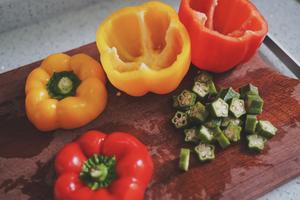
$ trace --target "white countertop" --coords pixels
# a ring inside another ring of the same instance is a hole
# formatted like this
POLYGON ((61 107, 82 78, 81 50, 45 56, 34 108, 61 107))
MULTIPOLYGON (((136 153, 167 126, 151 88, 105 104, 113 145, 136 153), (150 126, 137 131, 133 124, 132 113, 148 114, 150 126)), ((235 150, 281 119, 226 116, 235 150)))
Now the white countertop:
MULTIPOLYGON (((94 0, 55 0, 51 1, 45 0, 29 0, 25 2, 24 0, 2 0, 0 3, 0 73, 11 70, 41 59, 52 53, 61 52, 95 41, 95 32, 100 22, 113 11, 124 6, 137 4, 145 1, 132 0, 120 1, 115 0, 107 1, 94 0), (18 2, 24 2, 19 5, 18 2)), ((300 177, 295 179, 260 198, 260 200, 279 200, 283 199, 300 200, 300 177)), ((270 52, 266 46, 261 46, 260 53, 268 60, 282 73, 288 76, 294 77, 292 73, 270 52)), ((177 9, 179 1, 164 0, 177 9)), ((290 47, 292 53, 299 48, 299 41, 297 45, 290 47)), ((254 0, 254 2, 259 4, 259 0, 254 0)), ((283 40, 284 45, 288 44, 283 40)), ((295 0, 285 0, 286 2, 295 0)), ((270 0, 264 0, 268 3, 270 0)), ((279 0, 271 0, 274 2, 279 0)), ((277 32, 277 28, 273 29, 277 32)))

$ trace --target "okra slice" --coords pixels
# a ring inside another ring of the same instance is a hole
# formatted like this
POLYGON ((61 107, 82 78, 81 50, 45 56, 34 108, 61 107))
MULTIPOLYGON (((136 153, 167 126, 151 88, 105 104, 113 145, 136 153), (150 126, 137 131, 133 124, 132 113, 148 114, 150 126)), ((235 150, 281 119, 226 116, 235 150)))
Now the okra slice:
MULTIPOLYGON (((185 110, 189 108, 191 106, 195 104, 197 96, 196 94, 192 92, 187 90, 183 90, 177 97, 178 107, 181 109, 185 110)), ((176 104, 175 102, 174 104, 176 104)))
POLYGON ((211 95, 216 95, 217 94, 217 90, 213 81, 211 80, 210 79, 207 83, 208 89, 208 93, 211 95))
POLYGON ((188 117, 186 113, 185 112, 177 111, 172 119, 173 120, 171 120, 175 127, 179 129, 179 128, 183 128, 187 126, 188 124, 188 117))
POLYGON ((236 118, 230 117, 225 117, 227 118, 223 118, 221 123, 221 127, 224 128, 225 128, 231 123, 232 123, 239 126, 241 125, 241 120, 236 118))
POLYGON ((215 138, 218 138, 222 133, 223 135, 223 132, 219 126, 216 126, 211 129, 215 138))
POLYGON ((195 105, 191 106, 189 110, 187 112, 188 117, 193 121, 198 122, 204 122, 208 116, 208 113, 205 106, 200 102, 197 102, 195 105))
POLYGON ((262 98, 260 96, 256 95, 253 95, 249 94, 247 95, 246 96, 246 101, 245 105, 247 113, 248 114, 255 114, 255 115, 263 113, 262 112, 264 102, 262 98))
POLYGON ((223 133, 217 137, 217 140, 220 146, 224 149, 228 147, 229 145, 230 147, 230 142, 228 138, 223 134, 225 133, 223 133))
POLYGON ((246 115, 245 128, 245 132, 247 133, 254 134, 256 129, 257 123, 257 119, 256 115, 246 115))
POLYGON ((221 127, 216 127, 212 129, 214 136, 214 137, 218 142, 220 146, 224 149, 228 147, 230 144, 230 143, 229 139, 225 136, 223 132, 220 128, 221 127))
POLYGON ((179 164, 179 168, 184 171, 188 171, 189 165, 190 154, 190 150, 186 148, 181 148, 180 153, 179 164))
POLYGON ((244 101, 244 100, 236 98, 232 98, 230 101, 229 111, 234 117, 238 118, 245 114, 246 114, 245 106, 244 101))
POLYGON ((179 103, 177 99, 177 96, 174 96, 172 97, 173 101, 173 105, 172 105, 175 109, 179 109, 179 103))
POLYGON ((195 78, 194 81, 196 82, 200 82, 205 83, 211 80, 213 80, 213 79, 212 75, 204 71, 200 72, 195 78))
POLYGON ((192 90, 195 93, 200 97, 203 98, 209 94, 209 87, 207 83, 203 82, 202 82, 196 81, 198 82, 195 82, 193 87, 192 90))
POLYGON ((271 122, 263 120, 260 120, 258 123, 257 128, 257 132, 261 135, 267 138, 270 138, 276 135, 277 129, 271 122))
POLYGON ((253 95, 257 95, 258 97, 259 93, 258 88, 255 86, 251 84, 248 84, 240 88, 239 93, 240 91, 241 98, 245 98, 248 94, 253 95))
POLYGON ((218 118, 213 118, 215 119, 211 119, 203 124, 205 125, 205 126, 211 129, 221 125, 221 122, 222 120, 218 118))
POLYGON ((234 142, 236 142, 240 140, 240 135, 242 128, 239 126, 233 123, 230 123, 226 129, 224 131, 225 136, 231 141, 234 142))
POLYGON ((199 141, 199 137, 198 136, 196 127, 192 127, 194 128, 185 129, 184 131, 185 135, 185 141, 187 142, 191 142, 195 143, 199 141))
POLYGON ((198 134, 198 138, 200 138, 200 140, 204 143, 209 143, 214 139, 214 135, 212 131, 206 127, 202 125, 199 129, 198 134))
POLYGON ((257 151, 259 152, 263 150, 264 148, 264 146, 267 140, 263 137, 257 134, 251 134, 253 135, 249 135, 247 136, 248 144, 248 148, 253 151, 257 151))
POLYGON ((212 116, 217 117, 228 117, 228 107, 229 107, 227 103, 223 100, 223 99, 219 98, 218 99, 211 103, 210 105, 210 109, 212 116))
POLYGON ((202 143, 201 143, 194 148, 196 149, 194 149, 198 156, 199 160, 205 162, 203 161, 207 161, 215 159, 215 155, 214 150, 215 152, 215 147, 213 145, 202 143))
POLYGON ((231 87, 223 89, 222 89, 219 94, 219 97, 223 99, 223 100, 227 102, 228 101, 233 98, 239 98, 240 96, 241 95, 237 92, 231 87))

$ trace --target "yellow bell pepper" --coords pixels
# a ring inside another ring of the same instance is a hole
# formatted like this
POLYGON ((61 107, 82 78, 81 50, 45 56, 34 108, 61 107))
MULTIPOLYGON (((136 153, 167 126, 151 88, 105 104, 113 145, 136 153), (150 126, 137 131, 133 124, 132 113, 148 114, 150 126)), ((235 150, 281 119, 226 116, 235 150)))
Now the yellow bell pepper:
POLYGON ((71 57, 65 54, 54 54, 46 58, 39 67, 33 70, 29 75, 26 81, 25 91, 26 95, 25 105, 28 118, 40 131, 49 131, 59 128, 70 129, 82 126, 94 120, 105 108, 107 100, 107 92, 105 86, 105 75, 100 64, 92 58, 84 54, 78 54, 71 57))
POLYGON ((101 62, 110 82, 117 88, 133 96, 141 96, 149 92, 160 94, 168 93, 176 89, 189 69, 190 63, 190 40, 187 32, 185 28, 181 23, 175 10, 168 5, 158 2, 149 2, 139 6, 127 7, 115 12, 104 21, 97 30, 96 38, 97 46, 100 52, 101 62))

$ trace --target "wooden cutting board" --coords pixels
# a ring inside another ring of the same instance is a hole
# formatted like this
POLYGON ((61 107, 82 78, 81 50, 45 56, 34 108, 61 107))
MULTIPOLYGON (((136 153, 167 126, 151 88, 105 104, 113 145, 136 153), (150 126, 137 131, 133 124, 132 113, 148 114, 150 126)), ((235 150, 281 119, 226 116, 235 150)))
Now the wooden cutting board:
MULTIPOLYGON (((277 135, 269 141, 262 154, 254 155, 247 152, 244 139, 238 144, 217 153, 217 159, 209 163, 201 164, 193 154, 190 169, 186 174, 178 170, 178 156, 180 148, 187 145, 183 142, 183 133, 173 128, 170 123, 170 119, 174 113, 171 104, 171 97, 184 88, 191 87, 192 79, 196 75, 196 70, 193 66, 177 91, 167 95, 161 95, 149 94, 143 97, 131 97, 123 93, 121 96, 116 96, 117 90, 108 83, 109 97, 108 105, 104 113, 94 121, 86 126, 75 130, 58 130, 51 133, 43 133, 36 130, 27 119, 24 110, 24 89, 25 79, 32 69, 39 66, 40 61, 0 75, 0 199, 13 200, 48 200, 53 199, 53 184, 55 177, 53 162, 54 156, 61 147, 89 129, 97 129, 105 132, 122 131, 131 133, 147 145, 154 161, 155 169, 154 177, 145 195, 145 199, 190 199, 253 199, 271 190, 292 178, 300 174, 300 82, 283 76, 274 71, 256 55, 251 61, 234 69, 228 73, 216 76, 217 86, 232 86, 236 88, 250 82, 258 86, 265 101, 264 111, 261 118, 270 120, 279 130, 277 135)), ((88 54, 99 60, 99 56, 96 45, 94 43, 69 51, 70 55, 81 52, 88 54)))

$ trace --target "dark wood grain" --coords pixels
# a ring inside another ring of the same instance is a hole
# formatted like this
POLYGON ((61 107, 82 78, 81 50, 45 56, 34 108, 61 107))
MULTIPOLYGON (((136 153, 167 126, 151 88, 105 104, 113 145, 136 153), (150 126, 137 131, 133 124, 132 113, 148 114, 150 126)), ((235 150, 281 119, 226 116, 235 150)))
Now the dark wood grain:
MULTIPOLYGON (((94 121, 86 126, 75 130, 58 130, 51 133, 42 133, 38 131, 30 124, 25 115, 24 108, 24 88, 25 78, 32 69, 38 66, 40 62, 34 63, 4 74, 0 75, 0 199, 37 200, 52 200, 53 183, 55 176, 53 165, 53 160, 56 153, 64 144, 71 141, 86 130, 97 129, 106 132, 119 131, 130 132, 148 146, 155 164, 155 173, 152 181, 145 195, 145 199, 253 199, 294 177, 300 174, 300 82, 285 77, 273 71, 257 55, 249 62, 236 68, 228 73, 216 76, 217 86, 233 86, 237 88, 249 82, 259 86, 265 102, 264 112, 261 117, 274 123, 279 130, 277 135, 269 142, 262 154, 254 155, 247 152, 244 139, 241 145, 235 145, 224 151, 218 151, 216 160, 201 165, 193 155, 190 170, 185 173, 180 172, 177 167, 179 148, 185 146, 182 133, 171 126, 169 120, 175 111, 171 107, 171 96, 182 89, 190 86, 196 71, 193 66, 178 90, 168 95, 159 95, 151 94, 138 98, 126 95, 116 96, 117 90, 108 84, 109 94, 109 103, 104 113, 94 121)), ((69 55, 81 52, 87 53, 98 60, 99 56, 94 43, 69 51, 69 55)))

